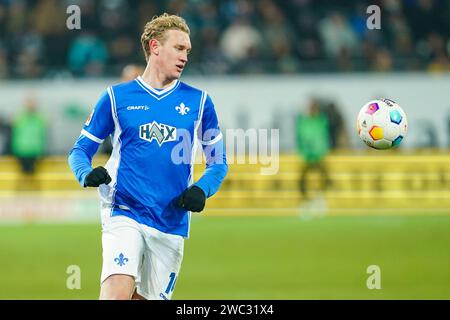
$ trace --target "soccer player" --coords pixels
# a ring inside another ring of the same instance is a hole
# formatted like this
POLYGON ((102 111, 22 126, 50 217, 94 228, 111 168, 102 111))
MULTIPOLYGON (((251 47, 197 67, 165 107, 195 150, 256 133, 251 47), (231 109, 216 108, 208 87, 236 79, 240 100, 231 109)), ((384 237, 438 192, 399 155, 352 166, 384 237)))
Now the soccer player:
POLYGON ((85 124, 78 139, 69 154, 69 164, 82 187, 98 187, 101 200, 103 263, 101 278, 100 299, 171 299, 183 257, 184 239, 189 237, 191 212, 201 212, 204 208, 206 199, 216 193, 228 170, 222 136, 212 100, 206 92, 187 85, 179 80, 191 50, 190 31, 184 19, 166 13, 153 19, 146 24, 141 40, 147 62, 145 72, 134 80, 109 87, 99 100, 85 124), (91 161, 99 146, 108 135, 112 135, 113 151, 105 167, 92 168, 91 161), (193 184, 193 164, 197 142, 201 143, 206 160, 206 170, 198 181, 193 184))

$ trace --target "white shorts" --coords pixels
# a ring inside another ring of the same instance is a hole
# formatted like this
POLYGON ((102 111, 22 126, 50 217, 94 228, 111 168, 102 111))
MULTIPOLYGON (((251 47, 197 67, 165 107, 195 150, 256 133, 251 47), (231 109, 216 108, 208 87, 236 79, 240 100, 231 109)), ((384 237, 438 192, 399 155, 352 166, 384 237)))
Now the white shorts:
POLYGON ((103 264, 101 278, 101 283, 114 274, 124 274, 133 276, 135 280, 137 293, 149 300, 171 300, 176 280, 178 276, 183 256, 184 240, 183 236, 168 234, 139 223, 132 219, 125 216, 119 216, 107 217, 103 216, 102 223, 103 264))

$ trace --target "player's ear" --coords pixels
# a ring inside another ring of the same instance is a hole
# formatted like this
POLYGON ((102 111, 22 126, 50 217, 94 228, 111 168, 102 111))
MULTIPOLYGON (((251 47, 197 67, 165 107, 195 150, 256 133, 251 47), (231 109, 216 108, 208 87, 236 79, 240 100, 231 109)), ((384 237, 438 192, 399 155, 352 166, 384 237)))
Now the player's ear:
POLYGON ((151 53, 157 55, 159 54, 159 44, 158 40, 154 39, 150 39, 152 40, 149 40, 149 48, 151 53))

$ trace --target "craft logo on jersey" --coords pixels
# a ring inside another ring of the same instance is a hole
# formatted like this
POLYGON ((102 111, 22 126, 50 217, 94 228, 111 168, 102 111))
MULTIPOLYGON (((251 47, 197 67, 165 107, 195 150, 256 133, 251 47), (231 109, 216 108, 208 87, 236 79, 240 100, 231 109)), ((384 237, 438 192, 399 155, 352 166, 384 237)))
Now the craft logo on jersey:
POLYGON ((142 110, 146 111, 150 109, 149 108, 147 105, 143 105, 141 106, 129 106, 128 105, 127 110, 131 111, 134 110, 142 110))
POLYGON ((171 126, 153 121, 152 123, 145 124, 140 126, 139 130, 139 134, 140 138, 147 141, 151 142, 155 139, 160 147, 164 142, 176 141, 176 128, 171 126))

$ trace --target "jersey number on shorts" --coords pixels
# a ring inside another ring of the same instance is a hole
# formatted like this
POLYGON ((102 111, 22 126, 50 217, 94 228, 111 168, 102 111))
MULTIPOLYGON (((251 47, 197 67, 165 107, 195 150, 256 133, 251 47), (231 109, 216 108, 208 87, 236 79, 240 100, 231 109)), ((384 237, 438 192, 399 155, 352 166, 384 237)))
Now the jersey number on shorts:
POLYGON ((168 285, 165 291, 166 294, 168 294, 174 290, 175 283, 177 278, 175 273, 173 272, 172 272, 169 277, 170 278, 169 281, 168 285))

